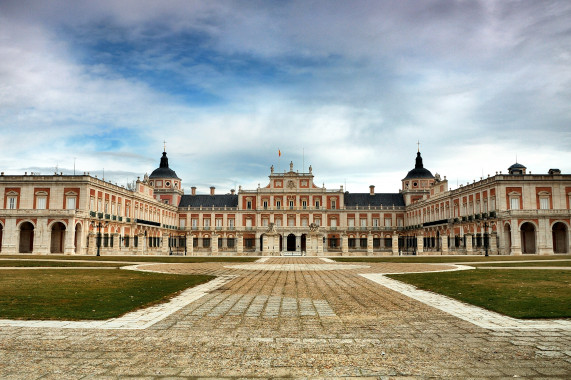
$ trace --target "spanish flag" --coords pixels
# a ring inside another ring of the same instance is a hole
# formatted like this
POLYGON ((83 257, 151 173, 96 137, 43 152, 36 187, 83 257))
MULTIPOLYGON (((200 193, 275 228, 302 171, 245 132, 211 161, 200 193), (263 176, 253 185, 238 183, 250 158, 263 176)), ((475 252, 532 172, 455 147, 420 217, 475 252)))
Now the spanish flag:
POLYGON ((278 149, 278 156, 281 157, 281 151, 282 150, 278 149))

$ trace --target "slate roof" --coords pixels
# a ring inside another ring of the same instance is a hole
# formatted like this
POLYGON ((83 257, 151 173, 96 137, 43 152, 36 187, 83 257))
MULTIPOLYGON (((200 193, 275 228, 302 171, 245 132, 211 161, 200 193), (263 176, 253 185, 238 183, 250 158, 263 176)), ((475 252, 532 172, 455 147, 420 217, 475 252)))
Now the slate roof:
POLYGON ((515 169, 527 169, 524 165, 517 163, 516 163, 512 165, 508 168, 508 170, 515 169))
POLYGON ((345 192, 345 206, 381 206, 385 207, 398 206, 405 206, 404 199, 401 193, 375 193, 373 196, 369 193, 351 193, 345 192))
POLYGON ((238 207, 238 195, 225 194, 223 195, 183 195, 180 200, 179 207, 213 207, 238 207))
POLYGON ((168 178, 179 179, 175 171, 169 168, 168 160, 166 152, 163 152, 161 159, 159 168, 158 168, 153 171, 149 177, 150 179, 159 178, 168 178))

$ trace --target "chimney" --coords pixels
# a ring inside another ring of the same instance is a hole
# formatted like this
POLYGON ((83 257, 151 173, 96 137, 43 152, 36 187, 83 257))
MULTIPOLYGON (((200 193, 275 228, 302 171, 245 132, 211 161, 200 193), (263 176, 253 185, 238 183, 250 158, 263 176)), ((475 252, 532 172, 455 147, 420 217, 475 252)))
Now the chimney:
POLYGON ((233 195, 235 194, 235 189, 231 189, 230 191, 232 196, 233 195))
POLYGON ((211 196, 215 195, 215 188, 216 187, 212 186, 210 188, 210 195, 213 195, 211 196))
POLYGON ((196 195, 196 187, 194 186, 192 187, 191 188, 191 195, 194 195, 192 196, 196 195))
POLYGON ((370 190, 370 195, 374 195, 375 194, 374 189, 375 191, 375 186, 373 185, 371 185, 369 186, 370 190))

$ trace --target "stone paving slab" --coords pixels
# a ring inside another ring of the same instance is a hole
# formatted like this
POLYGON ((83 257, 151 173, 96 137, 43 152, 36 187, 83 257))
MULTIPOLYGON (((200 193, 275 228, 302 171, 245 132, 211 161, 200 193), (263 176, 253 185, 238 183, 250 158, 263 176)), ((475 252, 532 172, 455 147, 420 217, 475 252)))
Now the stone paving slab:
MULTIPOLYGON (((235 277, 145 329, 101 329, 0 326, 0 378, 34 379, 59 378, 144 378, 155 379, 196 377, 201 378, 379 378, 384 379, 443 378, 456 379, 460 378, 501 379, 519 377, 562 379, 571 378, 571 331, 564 329, 486 329, 369 280, 358 274, 442 270, 451 266, 408 264, 372 264, 366 269, 327 271, 294 269, 289 271, 245 270, 224 267, 222 263, 143 266, 145 270, 159 270, 171 273, 201 273, 235 277)), ((323 260, 307 258, 269 258, 266 264, 324 264, 323 260)))

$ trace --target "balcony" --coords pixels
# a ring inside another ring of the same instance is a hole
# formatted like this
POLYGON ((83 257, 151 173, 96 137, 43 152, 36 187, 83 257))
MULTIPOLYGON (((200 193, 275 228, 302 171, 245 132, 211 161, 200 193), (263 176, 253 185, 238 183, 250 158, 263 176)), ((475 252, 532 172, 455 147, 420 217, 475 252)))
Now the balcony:
POLYGON ((118 220, 117 219, 116 215, 112 215, 112 220, 114 221, 118 220))
POLYGON ((110 214, 105 214, 105 219, 110 220, 110 214))

